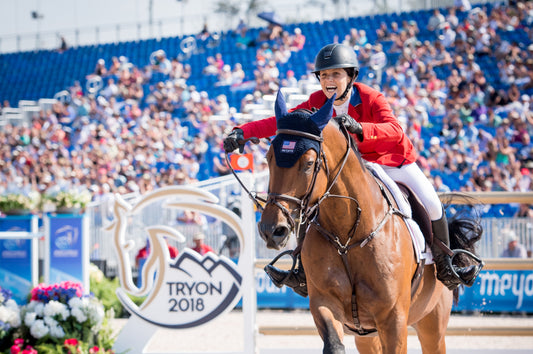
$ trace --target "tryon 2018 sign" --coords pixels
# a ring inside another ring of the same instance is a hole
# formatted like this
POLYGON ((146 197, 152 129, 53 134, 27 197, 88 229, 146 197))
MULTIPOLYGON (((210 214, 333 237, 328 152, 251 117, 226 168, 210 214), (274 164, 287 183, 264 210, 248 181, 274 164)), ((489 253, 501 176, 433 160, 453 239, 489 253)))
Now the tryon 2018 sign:
POLYGON ((240 251, 243 251, 244 239, 239 217, 231 211, 216 204, 217 198, 210 193, 188 187, 175 186, 161 189, 146 195, 136 205, 131 206, 117 196, 114 208, 115 219, 111 229, 114 235, 114 245, 117 253, 121 286, 117 291, 117 295, 125 307, 133 314, 154 325, 170 328, 187 328, 201 325, 234 308, 241 295, 240 291, 242 280, 239 264, 235 264, 231 259, 211 253, 202 256, 189 249, 185 249, 175 260, 171 260, 167 245, 166 239, 173 239, 183 242, 186 238, 174 228, 164 225, 151 225, 134 232, 145 232, 150 244, 150 252, 142 268, 142 283, 138 286, 133 283, 130 261, 131 246, 127 239, 127 231, 128 221, 143 210, 163 202, 162 208, 174 208, 198 211, 221 220, 234 230, 241 243, 240 251), (138 307, 127 295, 146 296, 144 302, 138 307))

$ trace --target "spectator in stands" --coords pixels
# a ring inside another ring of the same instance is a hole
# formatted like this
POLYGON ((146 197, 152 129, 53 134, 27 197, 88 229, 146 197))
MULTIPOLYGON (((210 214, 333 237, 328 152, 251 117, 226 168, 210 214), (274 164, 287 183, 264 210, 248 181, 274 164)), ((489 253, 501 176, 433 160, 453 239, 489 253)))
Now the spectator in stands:
MULTIPOLYGON (((150 252, 150 243, 148 239, 146 241, 146 245, 138 251, 135 258, 136 265, 139 269, 139 273, 141 270, 143 261, 145 261, 148 256, 150 252)), ((167 243, 170 256, 170 258, 175 258, 178 256, 179 252, 177 248, 167 243)))
POLYGON ((290 50, 294 52, 302 50, 305 44, 306 38, 304 34, 303 36, 301 29, 297 27, 294 30, 294 35, 292 36, 292 40, 290 46, 290 50))
POLYGON ((298 81, 295 77, 294 71, 292 70, 287 70, 286 75, 286 77, 282 80, 281 85, 283 87, 298 87, 298 81))
POLYGON ((455 0, 454 2, 454 6, 460 11, 469 11, 473 8, 472 7, 469 0, 455 0))
MULTIPOLYGON (((412 143, 404 132, 383 95, 378 91, 368 86, 355 82, 359 72, 359 66, 356 55, 350 47, 335 43, 327 45, 320 50, 315 59, 315 73, 321 84, 321 90, 311 94, 308 100, 294 107, 306 109, 321 108, 327 100, 335 96, 333 107, 335 111, 335 119, 347 129, 357 141, 363 158, 381 165, 387 174, 394 180, 403 182, 415 191, 422 201, 431 217, 434 235, 449 247, 449 237, 446 218, 441 202, 432 185, 415 162, 417 157, 412 143), (382 145, 385 141, 395 142, 388 151, 377 151, 377 144, 382 145), (354 107, 351 102, 359 103, 354 107)), ((243 124, 233 130, 224 141, 224 147, 227 152, 232 152, 242 144, 245 138, 256 137, 261 138, 274 135, 276 131, 276 116, 243 124)), ((455 267, 457 271, 452 273, 450 256, 438 247, 432 247, 439 279, 452 290, 464 282, 469 283, 475 279, 479 270, 475 266, 464 268, 455 267), (461 274, 458 279, 453 273, 461 274)), ((306 283, 303 271, 282 271, 272 266, 266 271, 277 286, 288 285, 300 294, 306 294, 307 290, 301 285, 306 283)))
POLYGON ((66 40, 64 36, 60 36, 60 45, 58 49, 59 52, 61 53, 67 50, 68 48, 68 46, 66 40))
POLYGON ((108 71, 108 74, 111 75, 117 75, 119 72, 121 65, 121 63, 118 57, 114 56, 113 55, 111 65, 108 71))
POLYGON ((527 251, 524 245, 519 242, 517 237, 514 231, 510 229, 505 229, 500 232, 502 237, 507 243, 507 248, 502 252, 501 257, 522 258, 527 258, 527 251))
POLYGON ((99 59, 98 59, 94 72, 94 74, 99 76, 102 77, 106 76, 107 74, 107 69, 105 65, 105 60, 101 58, 99 59))
POLYGON ((389 29, 387 25, 387 23, 382 21, 380 24, 380 26, 376 31, 376 35, 378 39, 378 40, 382 41, 383 40, 389 40, 391 35, 389 29))
POLYGON ((273 41, 274 40, 281 38, 281 37, 283 30, 281 26, 277 24, 269 23, 267 27, 260 31, 259 34, 257 38, 257 42, 273 41))
POLYGON ((172 64, 171 62, 167 57, 166 52, 162 50, 158 50, 153 54, 152 69, 153 70, 167 75, 171 72, 172 68, 172 64))
POLYGON ((214 56, 208 56, 206 60, 207 60, 208 65, 203 69, 203 74, 208 75, 218 75, 219 73, 219 71, 217 63, 214 56))
POLYGON ((444 15, 441 13, 439 8, 435 8, 431 16, 428 21, 427 28, 428 30, 436 33, 446 21, 444 15))
POLYGON ((248 31, 247 27, 244 27, 239 30, 238 31, 238 36, 236 40, 236 44, 237 48, 244 50, 254 45, 254 40, 248 35, 248 31))
POLYGON ((386 66, 387 62, 387 57, 385 53, 381 44, 378 43, 373 46, 372 52, 369 59, 369 66, 373 70, 375 77, 376 83, 381 86, 382 79, 382 75, 383 71, 386 66))
POLYGON ((519 203, 519 208, 515 214, 514 217, 531 218, 533 218, 533 209, 530 204, 523 203, 519 203))
MULTIPOLYGON (((145 262, 150 252, 150 244, 148 238, 146 241, 146 245, 138 251, 135 257, 135 265, 138 269, 138 276, 136 284, 138 287, 142 286, 142 270, 145 262)), ((179 253, 178 249, 174 246, 170 245, 166 239, 165 240, 167 243, 169 253, 171 260, 177 257, 179 253)))
POLYGON ((196 233, 193 237, 194 247, 191 248, 202 256, 209 252, 215 253, 215 252, 210 246, 205 243, 205 235, 202 233, 196 233))
POLYGON ((436 175, 433 179, 434 187, 435 185, 435 190, 438 192, 442 192, 446 193, 451 191, 451 189, 442 181, 442 177, 440 175, 436 175))

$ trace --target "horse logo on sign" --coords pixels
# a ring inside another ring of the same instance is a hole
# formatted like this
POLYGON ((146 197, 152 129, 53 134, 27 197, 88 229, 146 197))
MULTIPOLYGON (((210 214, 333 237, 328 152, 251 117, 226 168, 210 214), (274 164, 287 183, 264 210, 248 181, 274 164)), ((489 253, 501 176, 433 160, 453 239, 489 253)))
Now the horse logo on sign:
POLYGON ((213 194, 196 188, 176 186, 159 189, 146 195, 132 207, 117 194, 115 201, 114 210, 115 220, 109 228, 113 233, 114 246, 118 257, 119 277, 121 286, 117 291, 117 296, 130 313, 153 325, 170 328, 189 328, 203 324, 232 309, 240 299, 240 290, 242 278, 238 265, 228 258, 211 253, 202 256, 189 249, 185 249, 176 259, 171 260, 165 239, 172 239, 184 242, 186 237, 174 228, 164 225, 151 225, 145 228, 151 248, 142 270, 142 283, 139 287, 134 284, 131 269, 129 252, 133 250, 132 242, 126 240, 126 232, 129 220, 136 217, 146 207, 154 207, 155 203, 163 201, 163 208, 175 208, 197 211, 214 217, 224 222, 233 229, 243 246, 243 232, 238 216, 231 211, 216 204, 218 200, 213 194), (146 296, 144 302, 138 307, 127 295, 146 296))

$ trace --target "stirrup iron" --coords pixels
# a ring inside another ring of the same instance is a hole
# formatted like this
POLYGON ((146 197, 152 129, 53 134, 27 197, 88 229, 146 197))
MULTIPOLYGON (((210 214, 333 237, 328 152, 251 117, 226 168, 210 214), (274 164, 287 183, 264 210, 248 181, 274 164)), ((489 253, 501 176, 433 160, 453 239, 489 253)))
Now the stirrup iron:
POLYGON ((268 266, 270 266, 274 267, 274 264, 282 257, 288 254, 291 256, 292 260, 292 264, 291 268, 288 272, 284 279, 280 281, 280 285, 276 284, 272 278, 271 279, 276 286, 278 287, 282 287, 285 282, 287 281, 291 274, 292 273, 293 273, 296 266, 296 261, 297 257, 293 254, 294 250, 287 250, 282 252, 272 259, 272 260, 268 265, 264 267, 264 270, 270 278, 270 275, 266 270, 268 266))
POLYGON ((458 279, 466 286, 471 287, 473 284, 479 273, 485 265, 484 261, 479 257, 472 253, 466 250, 462 249, 455 249, 450 251, 453 253, 450 257, 447 257, 448 266, 454 276, 458 279), (461 253, 467 256, 477 262, 477 265, 473 265, 476 267, 476 272, 471 282, 467 282, 460 277, 457 273, 453 264, 453 258, 461 253))

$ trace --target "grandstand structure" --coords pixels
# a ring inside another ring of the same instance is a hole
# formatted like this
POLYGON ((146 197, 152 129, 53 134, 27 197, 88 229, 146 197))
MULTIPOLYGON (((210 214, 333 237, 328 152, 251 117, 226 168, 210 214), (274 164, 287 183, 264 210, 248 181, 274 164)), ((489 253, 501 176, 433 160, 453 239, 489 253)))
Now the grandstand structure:
MULTIPOLYGON (((230 121, 235 123, 272 115, 273 95, 262 95, 261 103, 249 103, 243 106, 243 98, 256 94, 255 75, 258 48, 262 43, 245 47, 238 47, 237 31, 227 30, 201 41, 194 35, 185 35, 73 47, 61 52, 56 50, 42 50, 0 54, 0 102, 9 101, 9 107, 3 107, 0 116, 0 131, 8 124, 16 126, 31 125, 33 120, 59 101, 76 109, 76 102, 71 95, 71 87, 78 83, 87 97, 98 97, 106 82, 94 76, 95 64, 101 59, 110 64, 115 56, 140 69, 152 66, 154 52, 163 51, 167 56, 193 68, 191 74, 186 80, 186 87, 194 87, 199 92, 204 92, 212 99, 223 95, 233 110, 231 114, 221 117, 211 116, 211 121, 219 121, 222 126, 230 121), (224 63, 231 67, 240 62, 245 73, 244 83, 237 85, 220 85, 217 76, 203 73, 209 58, 218 54, 222 56, 224 63)), ((302 78, 297 87, 285 89, 289 104, 294 105, 304 100, 309 93, 317 89, 316 83, 309 75, 309 67, 320 48, 338 38, 339 42, 352 28, 365 29, 369 43, 379 43, 387 56, 387 67, 396 65, 402 54, 391 50, 394 44, 391 40, 378 39, 377 31, 382 23, 415 23, 419 31, 415 37, 419 43, 439 41, 439 34, 426 28, 434 9, 423 9, 411 11, 333 19, 325 21, 291 23, 283 26, 283 30, 292 33, 298 27, 306 37, 306 44, 301 50, 292 52, 287 62, 277 62, 280 80, 286 79, 287 72, 292 71, 296 78, 302 78)), ((485 75, 488 84, 495 90, 508 91, 510 84, 501 79, 498 68, 498 60, 494 55, 475 55, 475 61, 485 75)), ((512 43, 525 50, 533 44, 528 24, 525 20, 520 26, 497 29, 501 41, 512 43)), ((159 83, 174 84, 169 75, 152 70, 149 79, 142 84, 143 97, 137 101, 141 110, 150 106, 148 98, 159 83)), ((486 208, 484 216, 502 218, 502 223, 524 227, 511 219, 519 206, 512 204, 503 204, 486 208)), ((189 139, 198 134, 199 128, 188 119, 189 113, 185 107, 177 106, 170 113, 173 119, 186 129, 189 139)), ((471 176, 465 173, 431 170, 433 176, 439 175, 452 190, 459 190, 471 176)), ((428 149, 431 136, 440 139, 444 115, 428 116, 432 124, 420 128, 428 149)), ((213 156, 218 153, 211 145, 197 175, 198 180, 205 181, 217 176, 213 171, 213 156)), ((475 5, 473 11, 457 11, 459 24, 474 14, 476 10, 482 8, 488 13, 504 3, 497 1, 475 5)), ((359 81, 377 86, 374 70, 364 63, 360 68, 359 81)), ((441 65, 433 68, 438 78, 445 81, 451 75, 452 65, 441 65)), ((97 211, 94 217, 95 225, 102 225, 101 205, 92 205, 90 212, 97 211)), ((262 28, 250 28, 247 33, 250 38, 258 38, 262 28)), ((170 164, 162 163, 149 167, 156 170, 168 169, 170 164)), ((522 89, 520 94, 533 96, 533 88, 522 89)), ((527 229, 524 238, 532 239, 531 230, 527 229)), ((495 134, 495 128, 486 125, 485 129, 495 134)), ((450 7, 442 7, 441 11, 446 14, 450 7)), ((270 41, 267 46, 274 46, 276 41, 270 41)))

